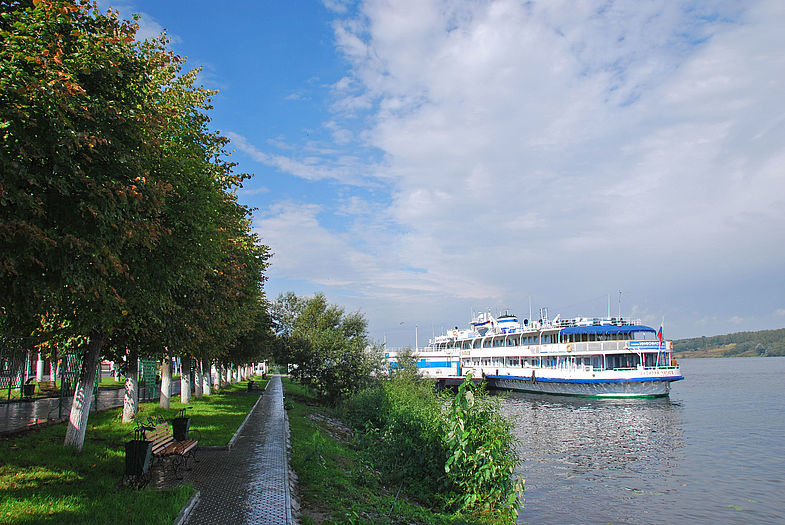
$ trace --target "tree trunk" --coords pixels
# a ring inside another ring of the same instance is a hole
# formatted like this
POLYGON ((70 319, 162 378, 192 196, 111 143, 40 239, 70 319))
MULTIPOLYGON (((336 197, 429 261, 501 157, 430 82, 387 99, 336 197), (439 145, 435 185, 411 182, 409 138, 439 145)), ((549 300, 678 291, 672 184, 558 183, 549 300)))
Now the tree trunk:
POLYGON ((203 382, 203 395, 207 396, 211 395, 212 385, 212 379, 211 366, 208 360, 202 360, 203 382))
POLYGON ((180 394, 181 398, 180 401, 183 405, 191 402, 191 359, 188 355, 181 357, 181 369, 180 394))
POLYGON ((43 381, 44 369, 44 362, 40 351, 37 355, 36 368, 36 381, 40 383, 43 381))
POLYGON ((53 353, 50 359, 50 381, 53 387, 57 386, 56 385, 56 381, 57 365, 56 353, 53 353))
POLYGON ((195 396, 197 399, 202 398, 203 394, 203 381, 202 376, 201 361, 197 359, 193 363, 194 368, 195 396))
POLYGON ((160 407, 166 409, 170 409, 172 374, 171 357, 165 355, 162 360, 161 371, 161 384, 160 403, 160 407))
POLYGON ((71 408, 68 425, 64 442, 64 446, 74 448, 81 453, 83 446, 92 398, 92 393, 100 352, 104 339, 102 334, 92 333, 89 338, 74 396, 71 408))
POLYGON ((126 374, 125 389, 122 418, 123 423, 130 422, 135 416, 138 411, 138 350, 132 349, 128 354, 126 374))

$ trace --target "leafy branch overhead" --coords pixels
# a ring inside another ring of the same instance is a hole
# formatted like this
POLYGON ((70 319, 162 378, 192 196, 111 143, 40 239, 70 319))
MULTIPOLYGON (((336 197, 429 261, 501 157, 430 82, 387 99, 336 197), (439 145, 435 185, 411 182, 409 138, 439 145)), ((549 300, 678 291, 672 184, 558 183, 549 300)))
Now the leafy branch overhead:
POLYGON ((98 359, 97 353, 121 355, 129 345, 149 355, 160 355, 166 348, 197 357, 238 361, 231 353, 240 349, 244 357, 265 350, 247 340, 246 333, 267 333, 254 323, 270 321, 258 312, 267 308, 262 285, 271 252, 251 230, 250 210, 238 203, 234 191, 248 175, 234 173, 234 164, 228 160, 228 139, 209 129, 210 92, 195 85, 196 71, 182 73, 183 59, 168 50, 165 36, 142 42, 136 40, 137 25, 84 0, 24 1, 4 1, 0 6, 0 286, 0 328, 9 335, 38 335, 40 340, 81 341, 85 362, 98 359))

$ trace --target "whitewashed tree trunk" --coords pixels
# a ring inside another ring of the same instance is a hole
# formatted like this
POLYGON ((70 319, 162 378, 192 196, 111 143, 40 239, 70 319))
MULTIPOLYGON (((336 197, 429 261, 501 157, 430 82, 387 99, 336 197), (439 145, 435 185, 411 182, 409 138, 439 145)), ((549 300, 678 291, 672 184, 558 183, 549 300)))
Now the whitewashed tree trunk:
POLYGON ((57 365, 57 364, 56 360, 54 356, 50 359, 50 382, 54 385, 56 381, 57 365))
POLYGON ((202 360, 203 380, 203 395, 207 396, 211 395, 212 385, 212 379, 211 366, 208 360, 202 360))
POLYGON ((190 403, 191 399, 191 359, 188 355, 181 357, 181 369, 180 392, 181 397, 180 402, 184 404, 190 403))
POLYGON ((166 354, 162 359, 161 372, 161 389, 159 405, 161 408, 170 409, 171 395, 172 371, 171 358, 166 354))
POLYGON ((122 422, 125 423, 132 421, 138 411, 138 398, 139 394, 138 381, 138 351, 135 349, 131 349, 128 355, 126 374, 125 388, 123 405, 122 422))
POLYGON ((95 380, 96 370, 104 337, 100 334, 92 333, 89 338, 74 396, 71 408, 68 425, 64 442, 64 446, 74 448, 81 453, 83 446, 92 398, 92 391, 95 380))
POLYGON ((195 360, 193 363, 195 372, 194 376, 195 390, 195 397, 198 399, 203 397, 203 384, 201 364, 201 360, 195 360))
POLYGON ((43 381, 44 369, 44 362, 40 351, 37 355, 36 370, 36 381, 40 383, 43 381))

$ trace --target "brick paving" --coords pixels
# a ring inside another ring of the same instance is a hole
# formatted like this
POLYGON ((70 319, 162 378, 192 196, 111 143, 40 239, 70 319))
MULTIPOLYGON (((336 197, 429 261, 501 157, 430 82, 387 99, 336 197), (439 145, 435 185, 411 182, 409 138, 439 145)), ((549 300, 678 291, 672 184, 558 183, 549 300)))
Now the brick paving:
POLYGON ((176 483, 192 482, 200 494, 198 503, 184 522, 188 525, 235 523, 274 525, 287 525, 296 523, 292 513, 287 453, 288 433, 288 424, 283 406, 283 392, 280 376, 272 376, 266 391, 251 413, 230 450, 204 450, 198 452, 199 463, 193 463, 190 471, 183 472, 183 481, 174 480, 172 474, 156 468, 152 484, 159 486, 167 486, 176 483))

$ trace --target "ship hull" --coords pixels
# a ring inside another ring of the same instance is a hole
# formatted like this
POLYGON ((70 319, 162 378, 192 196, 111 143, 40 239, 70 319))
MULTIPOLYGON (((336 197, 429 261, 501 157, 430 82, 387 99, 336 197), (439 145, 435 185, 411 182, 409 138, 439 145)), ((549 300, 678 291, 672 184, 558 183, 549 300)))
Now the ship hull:
POLYGON ((490 388, 535 393, 589 397, 609 397, 628 398, 633 397, 646 398, 661 397, 669 395, 669 383, 682 378, 680 377, 652 380, 598 381, 582 381, 558 379, 552 378, 531 380, 531 378, 503 376, 486 376, 486 382, 490 388))

